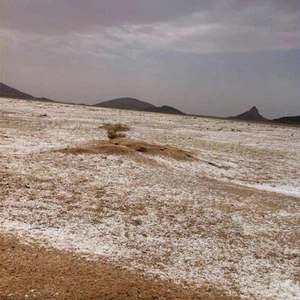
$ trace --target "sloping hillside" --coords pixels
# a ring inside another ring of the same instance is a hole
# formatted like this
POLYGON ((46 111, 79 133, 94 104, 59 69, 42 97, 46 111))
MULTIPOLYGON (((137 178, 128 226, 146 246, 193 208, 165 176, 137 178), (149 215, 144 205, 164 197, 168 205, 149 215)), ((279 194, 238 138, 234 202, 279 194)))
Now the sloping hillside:
POLYGON ((5 84, 0 82, 0 98, 9 98, 18 99, 33 100, 51 102, 56 102, 52 100, 43 97, 41 98, 35 97, 31 95, 20 91, 5 84))
POLYGON ((29 99, 33 100, 36 98, 34 97, 33 96, 22 92, 9 86, 4 84, 5 83, 0 83, 0 97, 10 98, 19 99, 29 99))
POLYGON ((153 109, 147 110, 149 111, 162 113, 169 114, 185 114, 179 110, 175 108, 170 106, 165 105, 160 107, 156 107, 153 109))

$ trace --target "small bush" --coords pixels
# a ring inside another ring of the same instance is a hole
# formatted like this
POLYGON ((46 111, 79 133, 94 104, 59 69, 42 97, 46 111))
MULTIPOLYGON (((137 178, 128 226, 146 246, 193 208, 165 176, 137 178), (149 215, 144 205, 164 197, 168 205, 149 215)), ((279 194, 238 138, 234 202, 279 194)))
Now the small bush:
POLYGON ((116 131, 112 130, 108 130, 107 133, 107 135, 109 139, 124 138, 125 136, 125 134, 123 133, 117 133, 116 131))
POLYGON ((122 138, 126 137, 124 133, 118 133, 121 132, 128 131, 129 129, 130 128, 126 125, 124 125, 119 123, 117 124, 108 124, 101 127, 107 131, 107 135, 109 139, 122 138))

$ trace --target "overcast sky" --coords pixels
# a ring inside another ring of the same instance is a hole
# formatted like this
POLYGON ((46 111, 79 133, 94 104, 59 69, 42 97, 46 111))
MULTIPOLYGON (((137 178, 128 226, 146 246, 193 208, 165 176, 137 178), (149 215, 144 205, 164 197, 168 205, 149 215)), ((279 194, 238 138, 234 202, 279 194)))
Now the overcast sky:
POLYGON ((300 115, 300 0, 0 0, 0 81, 35 96, 42 96, 58 100, 90 104, 125 96, 138 98, 156 105, 170 105, 189 113, 224 116, 234 115, 242 112, 256 105, 265 117, 273 118, 285 115, 300 115))

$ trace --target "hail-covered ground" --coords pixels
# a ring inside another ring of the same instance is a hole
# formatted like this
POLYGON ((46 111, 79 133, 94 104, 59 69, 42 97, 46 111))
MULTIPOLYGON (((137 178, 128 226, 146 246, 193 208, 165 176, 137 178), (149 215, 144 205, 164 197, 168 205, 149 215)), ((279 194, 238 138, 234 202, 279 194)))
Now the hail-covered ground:
POLYGON ((47 246, 80 253, 90 259, 96 259, 103 256, 118 264, 141 273, 172 280, 184 286, 200 287, 210 285, 224 290, 230 295, 237 295, 245 299, 300 299, 300 228, 300 128, 278 125, 236 122, 228 120, 160 114, 8 99, 0 99, 0 232, 14 232, 28 242, 35 241, 47 246), (172 146, 190 152, 195 159, 188 161, 179 161, 169 157, 155 156, 140 152, 128 156, 106 153, 98 154, 84 153, 76 155, 55 151, 107 139, 106 131, 101 126, 108 123, 113 124, 119 123, 130 126, 126 136, 132 140, 172 146))

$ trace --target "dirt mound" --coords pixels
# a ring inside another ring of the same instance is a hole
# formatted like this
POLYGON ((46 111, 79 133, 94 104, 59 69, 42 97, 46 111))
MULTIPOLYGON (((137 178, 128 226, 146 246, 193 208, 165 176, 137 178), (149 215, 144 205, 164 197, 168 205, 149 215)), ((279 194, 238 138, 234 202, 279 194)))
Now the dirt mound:
POLYGON ((59 152, 71 154, 75 155, 82 154, 111 154, 132 155, 136 153, 142 153, 159 156, 169 157, 177 160, 184 161, 194 160, 193 156, 189 153, 185 151, 171 146, 165 145, 160 145, 154 144, 138 141, 131 140, 126 138, 115 138, 108 141, 99 141, 78 146, 58 150, 59 152))
POLYGON ((194 160, 193 156, 187 152, 171 146, 165 145, 160 145, 137 141, 126 138, 126 136, 124 132, 129 130, 128 126, 121 124, 107 124, 99 128, 107 130, 108 141, 99 141, 78 146, 58 150, 59 152, 71 154, 75 155, 82 154, 111 154, 132 155, 136 153, 145 153, 153 155, 168 157, 178 160, 194 160))
MULTIPOLYGON (((187 152, 168 145, 160 145, 148 143, 145 142, 132 140, 127 138, 124 132, 129 130, 129 127, 127 125, 119 124, 107 124, 99 128, 106 130, 109 140, 105 141, 99 141, 86 144, 79 146, 62 149, 57 151, 65 153, 76 155, 81 154, 110 154, 129 155, 134 156, 134 154, 141 153, 145 153, 153 155, 168 157, 178 160, 192 160, 194 159, 191 154, 187 152)), ((145 156, 142 160, 135 154, 135 158, 139 160, 145 162, 149 162, 145 156)))
POLYGON ((178 149, 178 148, 167 145, 160 145, 143 142, 139 141, 135 141, 128 139, 116 139, 112 141, 112 143, 121 147, 125 147, 130 150, 142 153, 146 153, 148 154, 161 156, 170 157, 177 160, 192 160, 193 158, 191 154, 183 150, 178 149))

